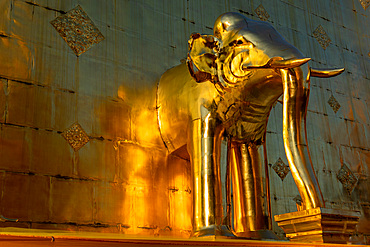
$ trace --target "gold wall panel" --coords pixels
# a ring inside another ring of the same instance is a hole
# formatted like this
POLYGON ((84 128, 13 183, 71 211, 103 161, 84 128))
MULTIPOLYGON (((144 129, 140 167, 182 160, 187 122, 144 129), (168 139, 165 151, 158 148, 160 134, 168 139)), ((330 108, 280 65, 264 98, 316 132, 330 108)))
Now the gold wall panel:
POLYGON ((0 121, 2 124, 5 120, 5 115, 6 103, 7 85, 7 81, 3 79, 0 79, 0 98, 0 121))
POLYGON ((50 89, 37 86, 33 85, 28 85, 23 83, 19 83, 12 81, 8 81, 8 89, 9 93, 8 98, 7 121, 9 123, 26 125, 31 127, 36 126, 40 128, 51 128, 51 116, 52 112, 51 105, 51 91, 50 89))
MULTIPOLYGON (((26 227, 71 229, 132 234, 189 236, 191 231, 192 199, 191 170, 186 152, 168 156, 158 131, 155 96, 157 81, 165 71, 185 61, 189 36, 194 32, 211 34, 214 22, 220 14, 230 11, 239 12, 255 20, 260 20, 255 11, 262 3, 253 1, 149 1, 145 0, 131 1, 69 0, 62 1, 23 0, 0 0, 0 107, 0 213, 3 217, 20 219, 18 223, 0 222, 3 227, 10 224, 26 227), (77 57, 50 22, 79 4, 105 38, 77 57), (75 152, 60 134, 74 123, 79 123, 90 138, 89 142, 75 152)), ((368 43, 369 9, 362 6, 365 1, 342 1, 340 5, 334 1, 295 1, 275 0, 263 5, 268 17, 268 21, 292 44, 312 59, 310 66, 323 68, 343 67, 347 70, 339 77, 328 79, 315 78, 311 80, 311 91, 307 114, 307 134, 312 162, 328 208, 360 210, 362 214, 357 233, 369 235, 370 146, 369 82, 370 64, 368 43), (344 163, 359 180, 352 192, 348 193, 336 176, 344 163), (332 41, 324 50, 312 34, 320 24, 332 41), (328 102, 332 95, 341 106, 335 113, 328 102)), ((272 215, 296 211, 295 197, 299 194, 290 172, 282 181, 271 166, 280 158, 288 165, 284 152, 282 132, 282 105, 278 102, 271 111, 266 135, 272 215)), ((283 236, 281 229, 273 221, 273 229, 278 235, 283 236)))

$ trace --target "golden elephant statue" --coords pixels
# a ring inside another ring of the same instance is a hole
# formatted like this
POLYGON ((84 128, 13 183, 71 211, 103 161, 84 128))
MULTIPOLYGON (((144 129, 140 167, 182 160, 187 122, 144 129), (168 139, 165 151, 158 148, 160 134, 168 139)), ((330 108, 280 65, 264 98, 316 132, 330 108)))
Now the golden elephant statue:
POLYGON ((302 198, 301 210, 325 206, 323 197, 309 157, 305 129, 305 120, 310 88, 310 77, 328 77, 340 74, 344 69, 325 70, 311 69, 307 63, 310 59, 303 56, 299 50, 289 43, 267 22, 252 20, 238 13, 229 13, 221 14, 214 23, 214 35, 191 34, 187 63, 173 68, 163 74, 158 84, 157 97, 157 105, 158 121, 162 139, 170 152, 188 151, 192 167, 193 193, 193 236, 203 236, 214 235, 247 237, 262 236, 255 234, 268 228, 264 211, 261 175, 263 145, 265 141, 267 121, 272 107, 279 97, 283 94, 283 135, 285 151, 293 177, 302 198), (233 192, 233 226, 223 218, 220 170, 221 142, 224 138, 228 144, 227 155, 228 177, 231 181, 233 192))

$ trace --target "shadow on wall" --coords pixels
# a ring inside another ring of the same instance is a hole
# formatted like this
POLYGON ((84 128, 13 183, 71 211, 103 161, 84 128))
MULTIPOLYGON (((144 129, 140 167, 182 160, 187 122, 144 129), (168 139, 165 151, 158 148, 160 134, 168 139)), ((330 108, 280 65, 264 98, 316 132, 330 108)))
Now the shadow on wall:
POLYGON ((127 234, 177 236, 189 237, 191 232, 192 197, 191 178, 191 169, 189 160, 179 157, 175 154, 169 155, 160 136, 155 105, 156 85, 152 87, 136 89, 121 86, 118 92, 119 100, 103 100, 95 109, 95 114, 98 118, 104 141, 113 143, 112 147, 114 159, 101 160, 105 163, 104 173, 99 173, 103 182, 97 181, 95 189, 95 221, 103 224, 120 226, 118 231, 127 234))

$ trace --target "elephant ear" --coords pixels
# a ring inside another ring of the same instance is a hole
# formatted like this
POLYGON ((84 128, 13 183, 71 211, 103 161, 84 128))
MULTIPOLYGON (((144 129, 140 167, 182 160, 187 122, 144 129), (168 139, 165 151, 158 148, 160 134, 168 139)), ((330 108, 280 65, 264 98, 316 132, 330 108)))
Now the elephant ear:
POLYGON ((190 73, 194 80, 200 83, 206 81, 213 81, 217 73, 216 70, 216 54, 218 47, 218 40, 214 36, 210 35, 200 35, 199 33, 195 33, 191 35, 189 42, 187 61, 187 65, 190 73))

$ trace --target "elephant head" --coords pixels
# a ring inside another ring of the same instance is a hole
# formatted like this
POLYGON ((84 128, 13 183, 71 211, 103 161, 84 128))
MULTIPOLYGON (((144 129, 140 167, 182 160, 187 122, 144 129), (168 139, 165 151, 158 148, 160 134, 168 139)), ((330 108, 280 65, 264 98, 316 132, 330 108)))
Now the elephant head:
POLYGON ((271 108, 272 104, 283 94, 283 134, 285 151, 293 177, 301 195, 303 203, 301 209, 307 209, 319 207, 324 207, 324 201, 314 172, 307 145, 306 128, 306 112, 309 95, 310 77, 331 77, 342 73, 344 69, 321 70, 310 68, 307 62, 311 59, 304 56, 298 49, 288 42, 267 22, 252 20, 238 13, 229 13, 222 14, 215 22, 213 35, 207 35, 193 34, 189 42, 189 48, 187 64, 192 77, 199 83, 213 83, 221 96, 236 88, 246 90, 258 87, 260 83, 268 82, 264 88, 260 88, 256 97, 268 99, 259 103, 271 108))
MULTIPOLYGON (((256 21, 248 18, 238 13, 229 12, 218 17, 214 25, 214 35, 208 35, 192 34, 189 43, 188 63, 189 69, 197 82, 202 82, 206 80, 205 78, 211 79, 213 83, 219 83, 226 88, 245 80, 249 78, 254 71, 259 68, 264 69, 270 68, 275 69, 289 69, 298 67, 310 60, 310 58, 306 58, 298 49, 284 39, 269 23, 262 21, 256 21), (202 79, 198 78, 200 74, 203 74, 202 79), (204 63, 205 57, 209 61, 204 63)), ((336 76, 345 70, 343 69, 320 70, 311 68, 311 76, 318 77, 327 77, 336 76)), ((307 72, 308 67, 300 67, 307 72)))

